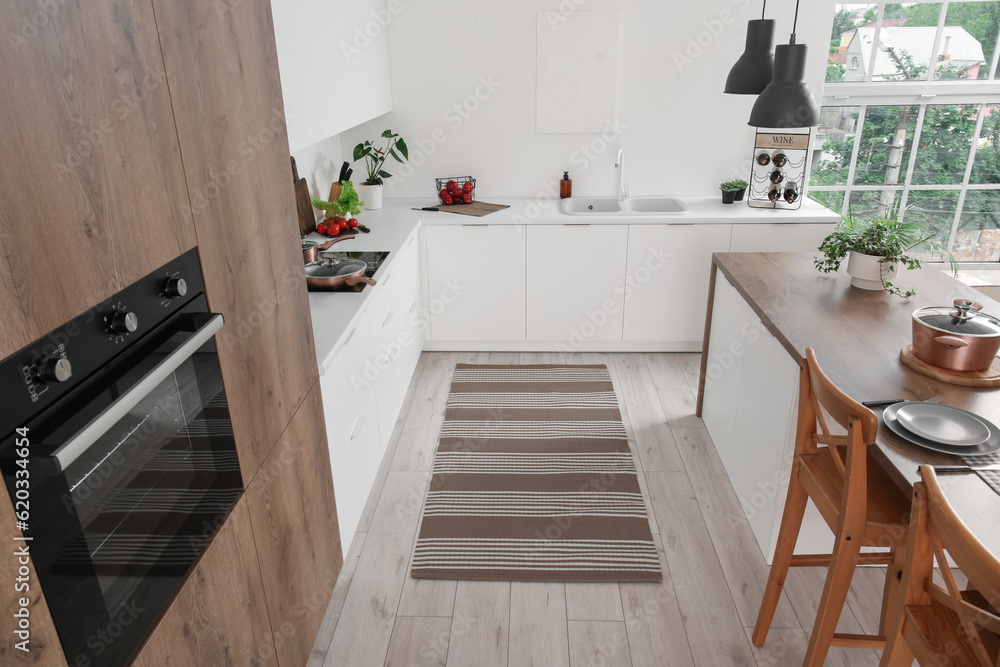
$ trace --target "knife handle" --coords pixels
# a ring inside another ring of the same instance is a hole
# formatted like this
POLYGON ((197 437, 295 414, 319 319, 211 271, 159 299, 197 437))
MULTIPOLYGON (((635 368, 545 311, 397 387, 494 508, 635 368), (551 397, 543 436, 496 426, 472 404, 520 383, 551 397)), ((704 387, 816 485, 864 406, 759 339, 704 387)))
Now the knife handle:
POLYGON ((906 399, 887 399, 886 400, 866 401, 862 402, 863 406, 871 408, 884 407, 898 403, 905 402, 906 399))

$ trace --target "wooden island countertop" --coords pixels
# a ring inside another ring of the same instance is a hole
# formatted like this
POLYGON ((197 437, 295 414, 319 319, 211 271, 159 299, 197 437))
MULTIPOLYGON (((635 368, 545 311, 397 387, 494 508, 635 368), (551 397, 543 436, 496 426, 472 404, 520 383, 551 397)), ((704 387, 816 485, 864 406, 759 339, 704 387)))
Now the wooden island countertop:
MULTIPOLYGON (((950 305, 956 298, 970 298, 983 304, 983 312, 1000 315, 1000 304, 942 271, 939 264, 901 273, 894 282, 904 289, 915 285, 917 295, 906 300, 883 291, 870 291, 852 287, 847 273, 823 274, 813 266, 813 253, 715 253, 713 260, 697 411, 702 412, 716 273, 721 271, 797 364, 803 359, 807 346, 813 348, 824 371, 838 386, 858 401, 888 399, 925 400, 940 394, 945 404, 967 409, 1000 426, 1000 388, 983 389, 947 384, 919 374, 904 366, 899 357, 902 347, 911 342, 912 311, 923 306, 950 305)), ((941 475, 942 485, 959 513, 994 553, 1000 553, 1000 498, 974 473, 941 475)), ((957 457, 931 452, 908 443, 880 425, 875 456, 902 488, 909 490, 919 477, 918 466, 924 463, 937 464, 962 463, 957 457)))

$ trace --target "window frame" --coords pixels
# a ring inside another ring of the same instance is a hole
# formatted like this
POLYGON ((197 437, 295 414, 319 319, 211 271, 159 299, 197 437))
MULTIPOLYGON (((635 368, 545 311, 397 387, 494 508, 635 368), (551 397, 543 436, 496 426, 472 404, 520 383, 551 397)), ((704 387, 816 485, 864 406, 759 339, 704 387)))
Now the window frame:
MULTIPOLYGON (((877 5, 875 28, 864 81, 825 81, 821 98, 821 107, 858 108, 858 117, 854 133, 852 153, 845 185, 812 185, 812 172, 815 162, 810 163, 809 192, 841 192, 844 196, 840 214, 846 216, 853 192, 895 190, 900 193, 900 218, 904 220, 910 191, 954 191, 959 193, 946 246, 950 252, 954 247, 967 192, 977 190, 1000 190, 1000 183, 982 184, 969 183, 985 117, 984 108, 990 106, 1000 106, 1000 79, 995 78, 1000 58, 1000 29, 993 50, 987 78, 983 79, 940 80, 932 78, 937 68, 943 33, 952 0, 912 0, 902 3, 891 3, 886 0, 867 2, 838 2, 836 6, 851 5, 877 5), (925 79, 916 81, 873 81, 886 4, 941 4, 934 42, 925 79), (920 149, 919 143, 928 106, 978 106, 976 122, 961 183, 952 184, 912 184, 912 178, 920 149), (917 106, 918 111, 904 179, 900 184, 854 185, 855 174, 868 106, 917 106)), ((974 2, 988 2, 993 0, 955 0, 955 4, 974 2)), ((1000 262, 1000 258, 994 261, 976 261, 990 265, 1000 262)), ((820 148, 814 145, 813 153, 820 148)), ((963 261, 963 266, 972 265, 963 261)))

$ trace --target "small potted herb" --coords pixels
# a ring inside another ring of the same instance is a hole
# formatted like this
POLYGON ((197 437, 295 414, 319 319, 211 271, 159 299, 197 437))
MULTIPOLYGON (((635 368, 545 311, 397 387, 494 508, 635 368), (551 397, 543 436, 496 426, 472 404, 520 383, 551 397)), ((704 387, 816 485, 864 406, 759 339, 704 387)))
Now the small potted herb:
POLYGON ((733 187, 739 187, 735 197, 735 201, 743 201, 745 192, 748 186, 748 182, 741 179, 737 179, 729 182, 733 187))
POLYGON ((737 200, 737 196, 742 200, 743 193, 747 185, 747 181, 728 181, 720 184, 719 186, 722 193, 722 204, 731 204, 737 200))
POLYGON ((915 295, 915 289, 902 290, 892 282, 902 265, 907 269, 916 269, 922 267, 923 261, 909 253, 919 246, 922 252, 936 253, 947 259, 953 271, 957 273, 957 264, 951 253, 918 223, 898 221, 895 209, 882 216, 859 218, 849 211, 831 234, 824 239, 819 248, 823 255, 814 258, 815 268, 826 273, 834 272, 839 269, 844 258, 848 260, 847 273, 852 276, 851 285, 862 289, 875 290, 883 289, 892 294, 905 298, 915 295))
POLYGON ((400 136, 387 129, 381 134, 381 138, 387 139, 384 148, 378 148, 370 141, 359 143, 353 150, 353 161, 364 159, 367 174, 366 178, 359 186, 360 195, 366 201, 365 208, 371 210, 381 208, 383 180, 393 175, 383 169, 384 163, 390 155, 398 162, 402 163, 404 159, 408 159, 408 149, 404 140, 400 136))

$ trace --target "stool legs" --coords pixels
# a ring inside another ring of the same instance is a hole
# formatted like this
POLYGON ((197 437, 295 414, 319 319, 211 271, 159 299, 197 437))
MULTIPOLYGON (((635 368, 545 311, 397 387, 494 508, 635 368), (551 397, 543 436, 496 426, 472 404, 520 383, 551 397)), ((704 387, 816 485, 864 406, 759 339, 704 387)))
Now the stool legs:
POLYGON ((860 531, 852 531, 845 529, 835 544, 824 588, 803 666, 804 667, 822 667, 832 642, 850 587, 860 549, 860 531))
POLYGON ((775 551, 752 638, 754 645, 763 646, 777 607, 792 557, 808 499, 808 495, 799 478, 798 471, 798 460, 793 467, 775 551))

